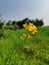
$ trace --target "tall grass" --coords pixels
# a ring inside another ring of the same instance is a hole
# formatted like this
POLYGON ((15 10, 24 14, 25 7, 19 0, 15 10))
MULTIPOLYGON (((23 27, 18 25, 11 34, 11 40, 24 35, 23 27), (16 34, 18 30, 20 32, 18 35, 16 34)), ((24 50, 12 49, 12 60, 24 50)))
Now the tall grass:
POLYGON ((16 31, 10 30, 5 30, 3 31, 3 35, 0 39, 0 65, 49 65, 49 26, 45 27, 38 27, 38 31, 37 29, 38 32, 34 35, 33 35, 31 39, 28 40, 26 37, 26 39, 22 41, 20 38, 20 37, 24 31, 25 32, 27 33, 25 29, 17 30, 16 31))

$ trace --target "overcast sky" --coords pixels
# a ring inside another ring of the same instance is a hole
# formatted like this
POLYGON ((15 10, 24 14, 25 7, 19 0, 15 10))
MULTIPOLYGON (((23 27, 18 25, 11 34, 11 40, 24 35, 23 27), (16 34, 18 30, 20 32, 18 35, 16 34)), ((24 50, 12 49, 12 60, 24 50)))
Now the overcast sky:
POLYGON ((10 20, 8 19, 13 20, 21 20, 27 17, 30 19, 35 19, 36 18, 43 19, 45 25, 49 25, 49 0, 0 0, 0 14, 2 14, 2 16, 0 18, 4 19, 5 20, 10 20))

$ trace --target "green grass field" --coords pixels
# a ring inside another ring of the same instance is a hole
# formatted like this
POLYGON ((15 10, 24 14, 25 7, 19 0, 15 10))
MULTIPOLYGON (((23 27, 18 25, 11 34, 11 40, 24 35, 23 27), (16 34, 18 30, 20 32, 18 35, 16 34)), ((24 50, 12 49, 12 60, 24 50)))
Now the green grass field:
POLYGON ((24 31, 25 32, 27 33, 25 29, 17 30, 16 31, 10 30, 3 30, 3 37, 0 38, 0 65, 49 65, 49 26, 44 26, 46 27, 38 27, 37 32, 36 34, 32 36, 32 38, 28 40, 27 37, 25 40, 21 40, 20 37, 24 31))

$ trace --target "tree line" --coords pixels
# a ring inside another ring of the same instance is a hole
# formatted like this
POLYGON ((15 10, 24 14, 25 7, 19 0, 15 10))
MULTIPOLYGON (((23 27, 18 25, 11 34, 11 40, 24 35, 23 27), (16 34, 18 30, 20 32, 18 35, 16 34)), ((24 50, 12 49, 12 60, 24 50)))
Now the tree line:
POLYGON ((14 21, 9 20, 6 24, 5 26, 5 22, 7 21, 3 21, 3 23, 0 19, 0 28, 1 30, 3 26, 5 29, 13 29, 14 30, 18 28, 21 29, 23 28, 23 24, 24 24, 28 23, 26 24, 32 23, 36 26, 43 26, 44 24, 43 20, 41 19, 40 21, 38 18, 34 20, 30 20, 29 18, 25 18, 25 19, 17 21, 14 20, 14 21))

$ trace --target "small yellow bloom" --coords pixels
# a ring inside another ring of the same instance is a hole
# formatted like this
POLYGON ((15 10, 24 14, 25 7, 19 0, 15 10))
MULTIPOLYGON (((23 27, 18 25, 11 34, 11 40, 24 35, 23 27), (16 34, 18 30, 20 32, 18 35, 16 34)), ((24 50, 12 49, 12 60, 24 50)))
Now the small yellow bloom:
POLYGON ((24 32, 22 36, 25 37, 26 37, 26 34, 24 32))
POLYGON ((30 33, 34 35, 36 33, 34 31, 30 33))
POLYGON ((26 36, 26 34, 24 32, 21 37, 20 36, 21 40, 24 40, 26 36))
POLYGON ((28 33, 28 39, 32 38, 31 37, 30 33, 29 35, 28 33))
POLYGON ((26 26, 25 29, 28 30, 28 26, 26 26))
POLYGON ((35 32, 37 32, 36 28, 34 31, 35 32))
POLYGON ((26 28, 27 24, 23 24, 23 27, 26 28))
POLYGON ((32 31, 33 30, 33 26, 29 26, 28 29, 28 31, 32 31))
POLYGON ((34 27, 32 28, 37 29, 35 25, 32 26, 34 27))
POLYGON ((33 26, 33 23, 29 23, 29 26, 33 26))

